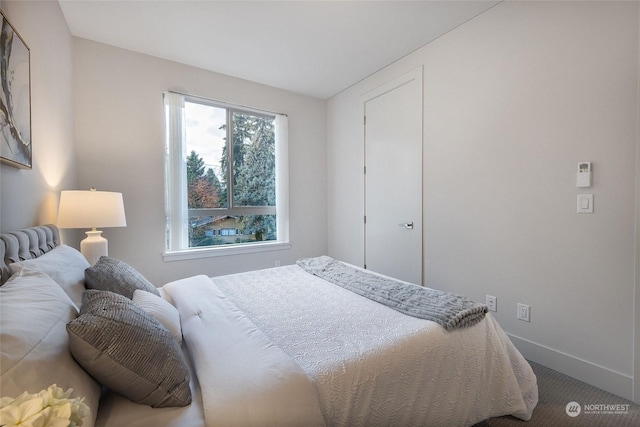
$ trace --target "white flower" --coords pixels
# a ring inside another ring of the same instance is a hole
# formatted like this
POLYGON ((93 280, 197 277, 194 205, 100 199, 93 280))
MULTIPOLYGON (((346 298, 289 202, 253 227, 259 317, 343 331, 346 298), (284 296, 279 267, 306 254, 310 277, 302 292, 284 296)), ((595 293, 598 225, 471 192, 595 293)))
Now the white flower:
POLYGON ((35 394, 29 394, 25 392, 16 398, 6 397, 0 398, 0 426, 5 427, 19 426, 24 427, 72 427, 83 426, 82 418, 88 415, 90 411, 83 398, 71 398, 72 389, 65 391, 54 384, 48 388, 35 394))

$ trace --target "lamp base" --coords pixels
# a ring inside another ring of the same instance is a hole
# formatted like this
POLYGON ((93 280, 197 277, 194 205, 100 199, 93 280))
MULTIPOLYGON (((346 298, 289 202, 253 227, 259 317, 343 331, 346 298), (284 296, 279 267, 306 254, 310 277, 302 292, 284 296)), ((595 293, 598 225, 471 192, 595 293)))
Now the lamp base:
POLYGON ((102 232, 94 229, 86 232, 87 237, 80 243, 81 252, 87 260, 92 266, 98 261, 101 256, 108 256, 108 241, 101 236, 102 232))

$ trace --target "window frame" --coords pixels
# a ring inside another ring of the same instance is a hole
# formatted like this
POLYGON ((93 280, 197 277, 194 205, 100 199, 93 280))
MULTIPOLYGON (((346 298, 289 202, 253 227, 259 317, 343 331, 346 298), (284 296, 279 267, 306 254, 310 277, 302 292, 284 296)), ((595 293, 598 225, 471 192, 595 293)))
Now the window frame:
POLYGON ((288 153, 288 118, 285 114, 261 110, 197 96, 170 91, 165 91, 163 95, 165 120, 165 212, 166 216, 164 261, 167 261, 287 249, 291 247, 289 240, 288 153), (226 208, 207 208, 189 209, 187 205, 186 167, 185 102, 192 102, 226 110, 227 154, 230 164, 233 157, 232 118, 234 113, 255 115, 275 119, 275 156, 276 206, 234 206, 233 177, 235 171, 228 167, 227 188, 228 199, 226 208), (246 215, 276 215, 276 240, 197 247, 189 247, 188 228, 189 216, 223 216, 225 215, 235 216, 246 215))

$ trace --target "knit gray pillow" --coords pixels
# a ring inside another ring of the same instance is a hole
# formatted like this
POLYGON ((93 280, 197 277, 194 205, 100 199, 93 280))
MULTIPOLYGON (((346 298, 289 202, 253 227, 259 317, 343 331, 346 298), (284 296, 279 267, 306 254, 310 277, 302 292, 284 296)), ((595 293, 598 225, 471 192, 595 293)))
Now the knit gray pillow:
POLYGON ((191 393, 189 383, 190 376, 180 347, 169 331, 155 319, 124 296, 107 291, 87 290, 84 294, 80 315, 68 323, 69 344, 72 355, 81 366, 102 385, 120 394, 134 402, 156 407, 185 406, 191 403, 191 393))
POLYGON ((85 270, 85 286, 89 289, 96 289, 114 292, 132 299, 134 291, 138 289, 153 293, 160 297, 159 290, 139 272, 125 262, 102 255, 95 265, 85 270))

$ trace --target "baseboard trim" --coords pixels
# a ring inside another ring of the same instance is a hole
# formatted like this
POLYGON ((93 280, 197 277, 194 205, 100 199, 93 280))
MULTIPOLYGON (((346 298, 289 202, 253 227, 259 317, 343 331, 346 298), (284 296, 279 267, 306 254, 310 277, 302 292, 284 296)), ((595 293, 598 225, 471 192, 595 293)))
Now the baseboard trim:
POLYGON ((526 359, 542 365, 619 396, 628 400, 633 400, 633 377, 587 361, 531 341, 509 334, 507 334, 513 343, 526 359))

